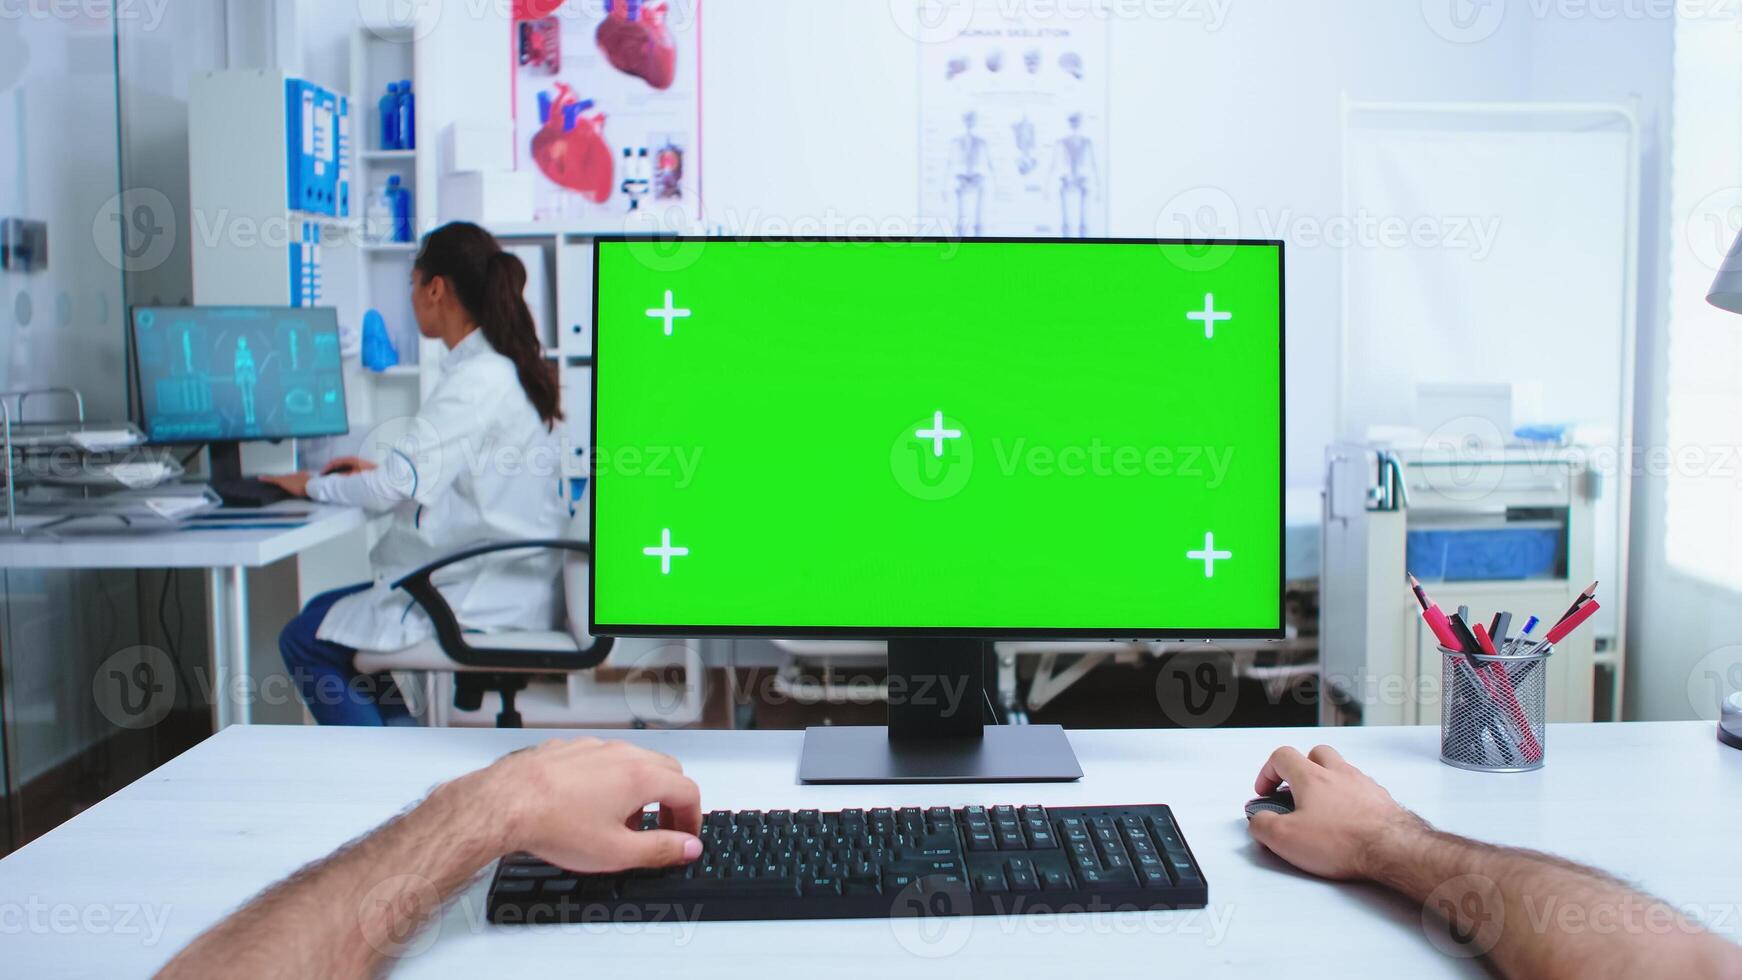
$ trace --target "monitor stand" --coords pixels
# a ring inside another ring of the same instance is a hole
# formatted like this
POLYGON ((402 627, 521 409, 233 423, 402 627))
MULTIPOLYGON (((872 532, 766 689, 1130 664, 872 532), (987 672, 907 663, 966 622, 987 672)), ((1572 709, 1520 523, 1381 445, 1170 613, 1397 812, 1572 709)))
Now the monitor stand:
POLYGON ((988 724, 982 710, 988 702, 984 668, 991 652, 989 641, 921 638, 891 640, 888 645, 888 727, 813 726, 806 730, 799 771, 800 782, 818 784, 1062 782, 1078 780, 1083 774, 1063 729, 1057 725, 1015 726, 988 724))
POLYGON ((237 482, 243 479, 241 443, 234 441, 216 441, 208 444, 208 477, 213 482, 225 481, 230 482, 237 482))

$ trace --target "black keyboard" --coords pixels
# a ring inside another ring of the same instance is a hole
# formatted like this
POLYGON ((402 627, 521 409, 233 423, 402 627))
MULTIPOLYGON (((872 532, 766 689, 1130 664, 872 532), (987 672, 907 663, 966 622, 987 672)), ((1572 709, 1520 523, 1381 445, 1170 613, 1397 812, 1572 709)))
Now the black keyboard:
MULTIPOLYGON (((599 875, 573 874, 524 853, 506 856, 497 867, 488 898, 488 918, 498 924, 621 921, 871 918, 923 915, 996 915, 1205 907, 1208 885, 1167 805, 1085 808, 995 807, 814 810, 713 811, 703 820, 703 856, 687 867, 599 875)), ((656 826, 656 814, 644 814, 644 830, 656 826)))
POLYGON ((213 478, 209 485, 220 498, 223 506, 227 508, 258 508, 282 501, 292 499, 292 495, 278 486, 254 477, 231 478, 213 478))

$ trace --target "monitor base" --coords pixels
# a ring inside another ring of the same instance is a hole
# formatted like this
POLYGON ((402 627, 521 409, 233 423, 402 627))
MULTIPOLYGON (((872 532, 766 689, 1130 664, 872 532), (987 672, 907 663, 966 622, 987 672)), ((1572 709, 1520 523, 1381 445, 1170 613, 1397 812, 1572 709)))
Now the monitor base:
POLYGON ((1063 729, 1057 725, 987 726, 977 736, 891 740, 887 727, 820 726, 807 728, 799 769, 799 781, 809 784, 984 783, 1068 782, 1080 779, 1083 773, 1063 729))

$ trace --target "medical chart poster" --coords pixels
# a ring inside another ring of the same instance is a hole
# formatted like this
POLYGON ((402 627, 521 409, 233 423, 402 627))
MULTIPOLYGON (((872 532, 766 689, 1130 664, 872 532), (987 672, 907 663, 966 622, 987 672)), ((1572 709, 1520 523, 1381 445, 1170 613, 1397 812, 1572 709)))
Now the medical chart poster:
POLYGON ((927 226, 956 236, 1071 237, 1106 236, 1108 227, 1107 182, 1110 52, 1109 18, 1094 0, 1041 5, 981 1, 959 35, 920 43, 919 73, 920 216, 927 226))
POLYGON ((535 173, 534 219, 578 231, 619 232, 649 225, 676 231, 700 221, 700 0, 514 0, 513 107, 516 169, 535 173))

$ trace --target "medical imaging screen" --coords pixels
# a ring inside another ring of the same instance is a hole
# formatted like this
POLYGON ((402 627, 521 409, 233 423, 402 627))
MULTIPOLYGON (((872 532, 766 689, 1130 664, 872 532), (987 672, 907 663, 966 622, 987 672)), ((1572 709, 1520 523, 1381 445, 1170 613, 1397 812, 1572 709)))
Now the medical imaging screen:
POLYGON ((153 442, 194 442, 275 439, 342 434, 348 430, 336 312, 330 308, 221 307, 141 308, 133 310, 134 344, 146 432, 153 442))

